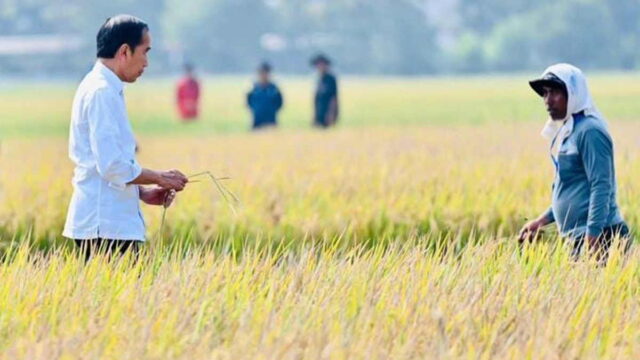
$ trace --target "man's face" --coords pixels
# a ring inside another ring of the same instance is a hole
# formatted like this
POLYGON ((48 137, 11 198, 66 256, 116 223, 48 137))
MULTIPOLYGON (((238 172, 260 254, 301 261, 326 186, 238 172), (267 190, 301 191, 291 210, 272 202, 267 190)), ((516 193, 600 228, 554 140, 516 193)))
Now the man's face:
POLYGON ((151 37, 148 31, 144 30, 142 41, 133 51, 127 48, 124 55, 122 68, 123 70, 124 81, 131 83, 135 82, 143 73, 145 68, 148 66, 148 53, 151 49, 151 37))
POLYGON ((329 65, 325 62, 324 61, 320 61, 315 64, 317 71, 321 74, 326 74, 324 73, 328 72, 329 65))
POLYGON ((269 82, 270 80, 270 71, 260 70, 258 72, 258 78, 260 82, 260 83, 265 84, 269 82))
POLYGON ((557 120, 561 120, 566 118, 567 112, 567 105, 568 101, 567 96, 563 90, 558 88, 552 87, 543 87, 543 92, 544 102, 548 112, 552 119, 557 120))

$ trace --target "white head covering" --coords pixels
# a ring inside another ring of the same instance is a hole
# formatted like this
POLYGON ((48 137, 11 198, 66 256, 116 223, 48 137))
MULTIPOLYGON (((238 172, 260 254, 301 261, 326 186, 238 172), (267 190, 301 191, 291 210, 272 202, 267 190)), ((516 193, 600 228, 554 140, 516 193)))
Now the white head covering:
POLYGON ((572 132, 574 123, 573 115, 582 112, 587 116, 591 116, 596 118, 606 124, 604 118, 595 106, 588 88, 586 78, 580 69, 572 65, 564 63, 560 63, 551 66, 544 71, 542 77, 550 73, 562 80, 566 87, 568 96, 567 113, 566 117, 563 121, 557 120, 549 119, 542 131, 542 135, 550 140, 558 136, 557 143, 561 144, 563 139, 572 132), (559 128, 560 123, 565 125, 559 128), (559 131, 564 132, 559 135, 559 131))

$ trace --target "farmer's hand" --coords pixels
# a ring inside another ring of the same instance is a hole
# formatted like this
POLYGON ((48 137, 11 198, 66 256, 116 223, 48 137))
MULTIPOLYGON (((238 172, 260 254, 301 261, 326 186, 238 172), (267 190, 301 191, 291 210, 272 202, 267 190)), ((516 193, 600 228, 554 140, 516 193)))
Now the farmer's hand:
POLYGON ((172 189, 166 189, 157 187, 155 188, 141 188, 140 197, 141 200, 148 205, 163 206, 166 208, 172 204, 175 199, 176 195, 176 191, 172 189))
POLYGON ((531 241, 536 238, 542 227, 546 225, 544 221, 540 219, 535 220, 531 221, 524 225, 519 234, 519 242, 521 243, 527 240, 531 241))
POLYGON ((600 237, 597 236, 587 235, 585 239, 587 246, 588 251, 591 256, 595 256, 595 259, 599 262, 606 261, 606 250, 604 247, 600 237))
POLYGON ((171 170, 167 171, 163 171, 158 173, 157 185, 165 189, 169 189, 178 191, 182 191, 185 187, 189 180, 183 173, 177 170, 171 170))

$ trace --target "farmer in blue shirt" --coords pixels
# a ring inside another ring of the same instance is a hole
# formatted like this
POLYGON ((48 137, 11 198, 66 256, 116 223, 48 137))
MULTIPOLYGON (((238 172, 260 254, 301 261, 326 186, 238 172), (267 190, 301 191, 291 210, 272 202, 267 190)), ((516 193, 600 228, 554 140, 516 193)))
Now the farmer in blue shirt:
POLYGON ((252 128, 255 130, 277 126, 277 114, 283 104, 283 99, 279 89, 271 80, 271 65, 265 62, 260 65, 258 69, 258 80, 255 84, 253 89, 247 96, 247 103, 253 115, 253 123, 252 128))
POLYGON ((591 98, 584 75, 578 68, 568 64, 558 64, 550 67, 544 72, 541 78, 531 81, 530 85, 536 93, 543 97, 550 119, 544 129, 542 134, 551 141, 551 157, 556 171, 553 185, 551 206, 544 214, 524 226, 520 234, 520 241, 532 238, 544 226, 555 222, 561 235, 569 240, 572 247, 572 256, 577 259, 586 242, 587 249, 601 261, 606 261, 609 249, 614 238, 619 237, 626 251, 630 245, 630 232, 623 219, 616 201, 616 182, 613 144, 606 122, 595 106, 591 98))

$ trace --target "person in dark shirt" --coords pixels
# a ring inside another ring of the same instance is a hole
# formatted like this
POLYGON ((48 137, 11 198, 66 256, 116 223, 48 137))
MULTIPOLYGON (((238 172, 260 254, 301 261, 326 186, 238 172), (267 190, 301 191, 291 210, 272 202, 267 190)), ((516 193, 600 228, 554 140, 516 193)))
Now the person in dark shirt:
POLYGON ((280 90, 271 80, 271 74, 272 68, 270 64, 265 62, 260 65, 258 69, 258 80, 251 91, 247 96, 247 103, 253 115, 253 122, 252 129, 257 130, 277 126, 277 114, 283 104, 283 99, 280 90))
POLYGON ((324 55, 318 55, 312 58, 311 63, 317 70, 319 75, 319 79, 315 95, 315 107, 313 125, 322 128, 327 128, 336 124, 338 119, 338 89, 337 80, 331 69, 331 62, 329 58, 324 55))

